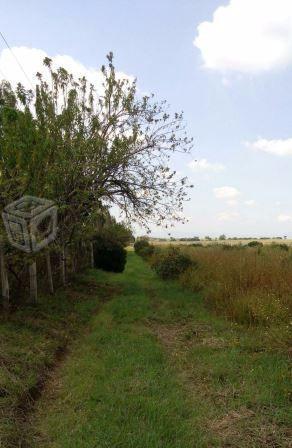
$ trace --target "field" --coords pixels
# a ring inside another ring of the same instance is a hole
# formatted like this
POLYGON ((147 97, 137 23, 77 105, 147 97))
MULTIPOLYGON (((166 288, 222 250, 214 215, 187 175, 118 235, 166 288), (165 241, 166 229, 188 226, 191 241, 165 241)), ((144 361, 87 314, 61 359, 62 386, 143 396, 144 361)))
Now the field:
POLYGON ((75 448, 131 448, 276 447, 289 447, 291 416, 289 402, 289 364, 286 350, 272 348, 263 335, 263 327, 256 325, 248 326, 234 323, 206 309, 202 292, 194 292, 181 286, 177 281, 162 281, 141 258, 131 251, 126 270, 123 274, 113 274, 92 270, 53 299, 45 298, 32 315, 29 309, 23 310, 1 325, 1 359, 5 359, 6 371, 1 378, 2 402, 1 447, 75 448))
POLYGON ((258 241, 266 245, 284 243, 290 246, 292 245, 292 239, 285 239, 287 240, 281 239, 272 238, 262 239, 251 239, 253 238, 247 239, 229 239, 223 240, 215 239, 211 241, 204 240, 204 239, 196 241, 191 241, 169 240, 161 240, 153 238, 151 241, 152 244, 157 246, 173 245, 175 246, 180 245, 184 245, 201 244, 205 246, 221 244, 228 245, 246 245, 253 241, 258 241))

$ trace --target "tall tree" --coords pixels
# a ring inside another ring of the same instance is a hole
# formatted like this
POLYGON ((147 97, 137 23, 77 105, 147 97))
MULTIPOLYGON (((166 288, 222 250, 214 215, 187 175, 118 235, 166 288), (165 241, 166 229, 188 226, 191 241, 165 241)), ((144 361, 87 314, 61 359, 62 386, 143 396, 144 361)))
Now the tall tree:
MULTIPOLYGON (((62 262, 64 261, 66 246, 93 233, 97 217, 101 210, 112 205, 118 206, 126 220, 147 226, 151 222, 166 226, 171 222, 183 220, 182 215, 183 202, 187 197, 187 190, 191 187, 186 178, 178 178, 175 171, 170 169, 170 158, 175 153, 188 153, 193 141, 186 136, 182 112, 171 114, 165 102, 157 103, 153 96, 141 95, 133 81, 119 77, 113 64, 113 56, 109 53, 107 66, 102 66, 103 86, 98 91, 84 78, 76 79, 63 68, 54 69, 52 61, 48 58, 44 59, 45 70, 49 70, 50 82, 46 81, 42 74, 38 74, 38 81, 34 93, 20 85, 13 90, 7 81, 0 85, 0 207, 26 193, 55 200, 59 208, 58 239, 62 262)), ((65 273, 64 263, 61 270, 65 273)))

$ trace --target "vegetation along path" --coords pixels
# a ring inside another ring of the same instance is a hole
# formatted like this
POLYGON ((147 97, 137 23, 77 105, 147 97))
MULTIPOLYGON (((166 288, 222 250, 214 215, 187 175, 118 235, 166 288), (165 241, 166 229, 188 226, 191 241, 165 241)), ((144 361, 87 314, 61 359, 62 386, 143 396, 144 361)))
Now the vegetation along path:
POLYGON ((178 448, 205 447, 289 447, 289 416, 287 399, 287 363, 284 355, 259 348, 250 330, 241 328, 208 314, 198 296, 184 290, 174 282, 161 282, 145 262, 133 253, 129 253, 127 269, 124 274, 112 274, 91 270, 91 274, 99 284, 112 284, 115 292, 111 300, 104 302, 100 310, 90 321, 87 331, 74 342, 68 354, 55 371, 36 403, 33 415, 27 431, 30 439, 28 446, 42 448, 178 448))

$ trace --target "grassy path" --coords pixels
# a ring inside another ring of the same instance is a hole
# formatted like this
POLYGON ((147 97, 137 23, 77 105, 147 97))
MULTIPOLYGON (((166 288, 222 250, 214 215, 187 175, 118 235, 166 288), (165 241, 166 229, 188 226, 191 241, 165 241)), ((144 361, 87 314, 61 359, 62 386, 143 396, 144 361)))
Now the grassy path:
POLYGON ((112 284, 116 292, 113 298, 104 304, 100 312, 92 319, 86 332, 73 346, 70 353, 49 382, 37 404, 31 425, 29 447, 44 448, 158 448, 243 447, 289 447, 287 428, 289 423, 287 394, 288 382, 287 378, 288 370, 286 359, 279 354, 258 349, 254 336, 208 314, 198 299, 172 282, 160 282, 141 259, 130 253, 126 273, 119 275, 97 272, 92 274, 98 282, 112 284))

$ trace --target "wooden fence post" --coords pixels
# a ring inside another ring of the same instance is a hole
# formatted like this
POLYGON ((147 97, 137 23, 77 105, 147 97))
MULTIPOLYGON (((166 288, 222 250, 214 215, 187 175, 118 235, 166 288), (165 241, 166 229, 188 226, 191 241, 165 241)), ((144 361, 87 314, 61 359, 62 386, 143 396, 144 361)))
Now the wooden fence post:
POLYGON ((51 294, 54 294, 54 288, 52 275, 51 260, 50 253, 48 250, 46 253, 47 275, 48 275, 48 277, 49 289, 51 294))
POLYGON ((3 306, 5 310, 9 310, 10 300, 10 295, 8 278, 5 260, 3 244, 4 243, 0 242, 0 262, 1 276, 2 294, 3 306))
POLYGON ((30 297, 31 303, 36 304, 37 302, 37 268, 36 261, 34 261, 29 264, 29 268, 30 286, 30 297))

